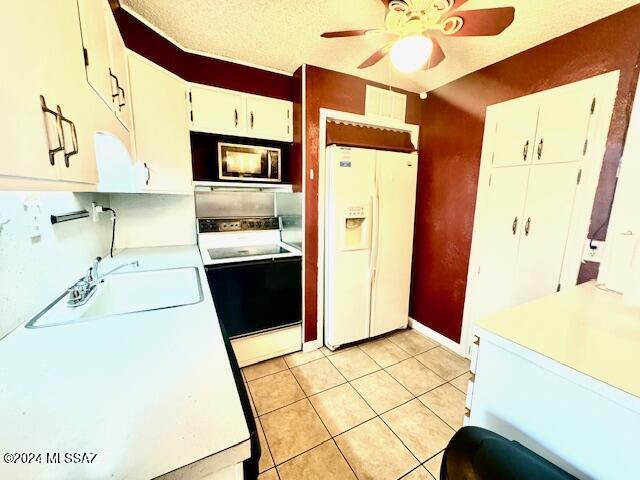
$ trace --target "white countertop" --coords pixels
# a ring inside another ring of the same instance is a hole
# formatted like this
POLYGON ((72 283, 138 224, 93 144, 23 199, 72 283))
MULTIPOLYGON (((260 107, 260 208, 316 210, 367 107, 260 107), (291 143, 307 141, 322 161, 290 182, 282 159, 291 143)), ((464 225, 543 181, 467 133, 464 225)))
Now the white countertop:
POLYGON ((600 289, 593 281, 502 312, 480 321, 477 326, 478 334, 482 338, 482 331, 488 331, 543 355, 571 368, 640 398, 640 308, 633 308, 625 305, 621 295, 600 289))
POLYGON ((158 476, 205 458, 216 470, 242 461, 250 456, 249 434, 197 246, 126 249, 104 263, 106 267, 138 259, 142 270, 187 267, 198 267, 204 298, 200 303, 176 308, 101 318, 86 322, 38 329, 19 327, 0 341, 0 453, 42 453, 42 463, 8 464, 0 460, 0 478, 95 479, 109 478, 142 480, 158 476), (64 453, 97 453, 92 464, 64 463, 64 453), (46 464, 45 452, 61 452, 61 464, 46 464))

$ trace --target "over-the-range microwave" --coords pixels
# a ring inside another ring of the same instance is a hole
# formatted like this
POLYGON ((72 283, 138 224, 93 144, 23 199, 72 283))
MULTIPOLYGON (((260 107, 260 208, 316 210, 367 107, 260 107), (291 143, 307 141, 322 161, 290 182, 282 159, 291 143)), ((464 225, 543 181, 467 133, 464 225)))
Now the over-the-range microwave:
POLYGON ((253 139, 234 137, 213 136, 191 132, 194 181, 220 181, 274 183, 280 183, 284 181, 283 168, 289 152, 289 144, 277 142, 269 142, 253 139))
POLYGON ((220 180, 234 180, 268 182, 281 182, 281 162, 282 154, 281 149, 277 148, 240 144, 236 144, 219 142, 217 146, 218 152, 218 175, 220 180))

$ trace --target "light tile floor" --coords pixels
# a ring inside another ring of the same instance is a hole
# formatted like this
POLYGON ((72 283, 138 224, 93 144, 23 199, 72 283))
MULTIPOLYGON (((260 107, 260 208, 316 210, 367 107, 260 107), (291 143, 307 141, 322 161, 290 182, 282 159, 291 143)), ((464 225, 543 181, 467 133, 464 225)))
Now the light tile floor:
POLYGON ((325 348, 306 353, 299 352, 243 368, 243 374, 257 421, 262 451, 260 462, 260 480, 341 479, 375 480, 422 479, 438 479, 443 450, 454 433, 462 424, 467 383, 470 377, 468 361, 412 330, 406 330, 333 352, 325 348))

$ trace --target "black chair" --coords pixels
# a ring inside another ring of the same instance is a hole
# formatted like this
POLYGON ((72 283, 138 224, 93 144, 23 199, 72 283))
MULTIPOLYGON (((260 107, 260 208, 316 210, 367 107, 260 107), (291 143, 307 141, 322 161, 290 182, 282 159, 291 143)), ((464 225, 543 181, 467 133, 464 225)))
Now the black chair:
POLYGON ((440 480, 577 480, 573 476, 517 442, 509 440, 489 430, 478 427, 463 427, 453 436, 445 450, 441 467, 440 480))

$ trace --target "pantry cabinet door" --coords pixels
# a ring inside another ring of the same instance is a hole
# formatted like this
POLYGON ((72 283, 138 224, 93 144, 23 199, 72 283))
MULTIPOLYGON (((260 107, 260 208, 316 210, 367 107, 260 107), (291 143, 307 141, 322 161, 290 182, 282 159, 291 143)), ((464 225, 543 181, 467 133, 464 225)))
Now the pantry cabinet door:
POLYGON ((99 0, 77 0, 82 32, 82 40, 86 57, 86 78, 91 86, 107 105, 111 106, 113 102, 112 96, 115 92, 110 74, 109 30, 107 24, 107 18, 112 14, 107 11, 108 2, 99 0))
POLYGON ((580 164, 572 163, 559 163, 532 166, 528 187, 520 249, 518 254, 516 304, 524 303, 553 293, 557 291, 564 258, 580 168, 580 164))
POLYGON ((492 171, 481 228, 481 261, 479 268, 480 293, 478 297, 478 319, 515 305, 515 296, 514 283, 516 279, 516 265, 521 234, 523 227, 523 214, 530 168, 525 166, 515 167, 496 168, 492 171))
POLYGON ((237 135, 242 135, 246 134, 245 111, 245 98, 243 93, 203 86, 191 86, 190 92, 191 112, 191 129, 195 131, 213 133, 219 133, 237 135))
POLYGON ((178 77, 136 54, 129 52, 128 58, 131 92, 136 160, 144 169, 142 182, 144 190, 173 192, 178 191, 186 191, 190 188, 192 179, 190 153, 189 129, 186 96, 186 84, 178 77))
POLYGON ((493 151, 492 158, 493 167, 525 165, 532 162, 539 108, 537 98, 524 97, 491 107, 495 123, 486 127, 495 129, 492 138, 493 151))
POLYGON ((581 85, 571 89, 562 89, 548 92, 541 100, 540 112, 533 163, 555 163, 580 161, 584 156, 594 96, 588 86, 581 85))
POLYGON ((247 115, 248 135, 252 137, 285 141, 291 141, 292 137, 292 125, 291 116, 292 106, 291 102, 263 97, 248 96, 247 99, 247 115))

